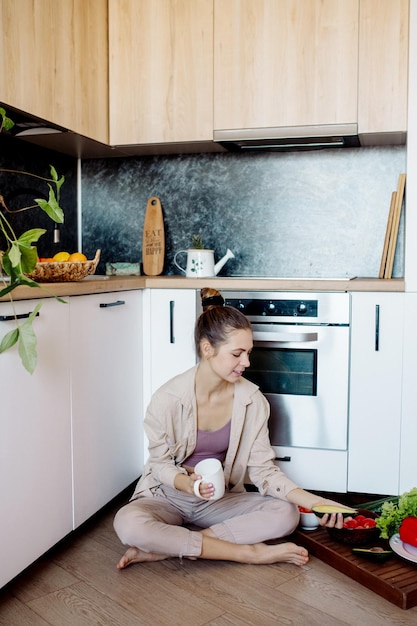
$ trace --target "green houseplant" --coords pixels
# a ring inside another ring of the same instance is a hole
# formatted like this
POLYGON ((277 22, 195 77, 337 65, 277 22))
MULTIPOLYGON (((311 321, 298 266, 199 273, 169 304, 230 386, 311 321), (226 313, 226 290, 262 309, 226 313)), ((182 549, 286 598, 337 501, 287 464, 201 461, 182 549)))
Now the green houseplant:
MULTIPOLYGON (((6 277, 0 278, 0 297, 8 295, 13 306, 12 291, 23 284, 30 287, 41 287, 41 285, 27 276, 35 268, 38 258, 36 243, 47 230, 40 228, 34 228, 17 235, 7 217, 7 213, 13 213, 8 208, 2 195, 0 193, 0 231, 5 242, 5 249, 0 252, 0 265, 6 277)), ((0 354, 17 344, 20 357, 23 365, 29 373, 33 373, 37 362, 36 338, 32 324, 41 306, 39 303, 26 321, 19 323, 15 312, 16 327, 5 335, 0 344, 0 354)), ((39 179, 45 182, 49 189, 49 199, 34 199, 35 206, 39 206, 55 223, 64 223, 64 214, 59 204, 61 187, 65 179, 63 176, 59 177, 54 167, 50 165, 50 179, 27 172, 17 171, 12 169, 0 168, 0 172, 11 174, 21 174, 39 179)), ((14 125, 13 121, 7 117, 5 109, 0 106, 0 132, 10 130, 14 125)), ((33 207, 24 207, 18 211, 26 210, 33 207)))
POLYGON ((204 249, 204 246, 201 234, 196 234, 192 235, 192 249, 204 249))

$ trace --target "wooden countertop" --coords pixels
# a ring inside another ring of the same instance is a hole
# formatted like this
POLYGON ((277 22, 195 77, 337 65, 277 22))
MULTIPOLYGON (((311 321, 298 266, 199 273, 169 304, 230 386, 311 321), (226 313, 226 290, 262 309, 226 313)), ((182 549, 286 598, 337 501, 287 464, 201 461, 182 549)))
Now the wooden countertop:
MULTIPOLYGON (((331 279, 297 279, 226 277, 200 278, 188 278, 181 276, 113 276, 109 277, 99 276, 91 276, 81 281, 56 283, 43 283, 41 288, 19 287, 12 292, 13 300, 22 300, 58 296, 72 296, 150 288, 171 289, 200 289, 207 286, 214 287, 221 291, 227 290, 262 291, 279 291, 318 292, 322 291, 377 292, 402 292, 406 289, 404 279, 357 278, 349 280, 331 279)), ((8 297, 4 296, 0 301, 8 301, 8 297)))

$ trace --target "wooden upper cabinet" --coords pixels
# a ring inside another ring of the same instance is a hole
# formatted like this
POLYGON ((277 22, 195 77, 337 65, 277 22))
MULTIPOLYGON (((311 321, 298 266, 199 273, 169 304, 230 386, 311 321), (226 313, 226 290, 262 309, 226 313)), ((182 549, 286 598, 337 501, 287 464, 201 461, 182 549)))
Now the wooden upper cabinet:
POLYGON ((107 0, 5 0, 0 0, 0 60, 3 70, 3 76, 0 88, 0 102, 85 136, 108 143, 108 54, 107 31, 107 0))
POLYGON ((109 0, 110 145, 147 144, 177 142, 204 141, 213 139, 213 0, 109 0))
POLYGON ((409 0, 360 0, 359 56, 360 60, 359 75, 358 119, 361 143, 376 143, 373 134, 397 132, 399 142, 404 142, 407 125, 408 44, 409 12, 409 0))
POLYGON ((359 0, 214 0, 214 130, 333 124, 351 124, 357 122, 358 36, 359 0))

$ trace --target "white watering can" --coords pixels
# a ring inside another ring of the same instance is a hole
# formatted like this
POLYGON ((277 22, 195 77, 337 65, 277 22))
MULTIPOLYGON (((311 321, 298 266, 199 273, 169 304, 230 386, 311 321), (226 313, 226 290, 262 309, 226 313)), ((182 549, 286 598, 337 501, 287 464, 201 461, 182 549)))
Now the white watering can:
POLYGON ((215 264, 214 261, 214 250, 198 249, 189 249, 187 250, 181 250, 176 253, 174 257, 174 263, 178 269, 185 273, 186 277, 194 277, 199 278, 216 276, 221 269, 229 259, 234 258, 235 255, 228 248, 224 257, 215 264), (181 254, 187 254, 187 264, 185 270, 177 261, 177 256, 181 254))

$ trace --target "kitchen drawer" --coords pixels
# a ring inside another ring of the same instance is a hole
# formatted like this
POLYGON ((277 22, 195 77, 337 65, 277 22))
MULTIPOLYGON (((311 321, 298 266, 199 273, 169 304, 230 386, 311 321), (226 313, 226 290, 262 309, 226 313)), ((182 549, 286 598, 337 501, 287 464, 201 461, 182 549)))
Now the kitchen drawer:
POLYGON ((286 475, 303 489, 324 491, 339 492, 347 492, 347 451, 315 449, 308 448, 280 447, 274 446, 274 450, 277 458, 286 460, 276 461, 280 468, 286 475))

